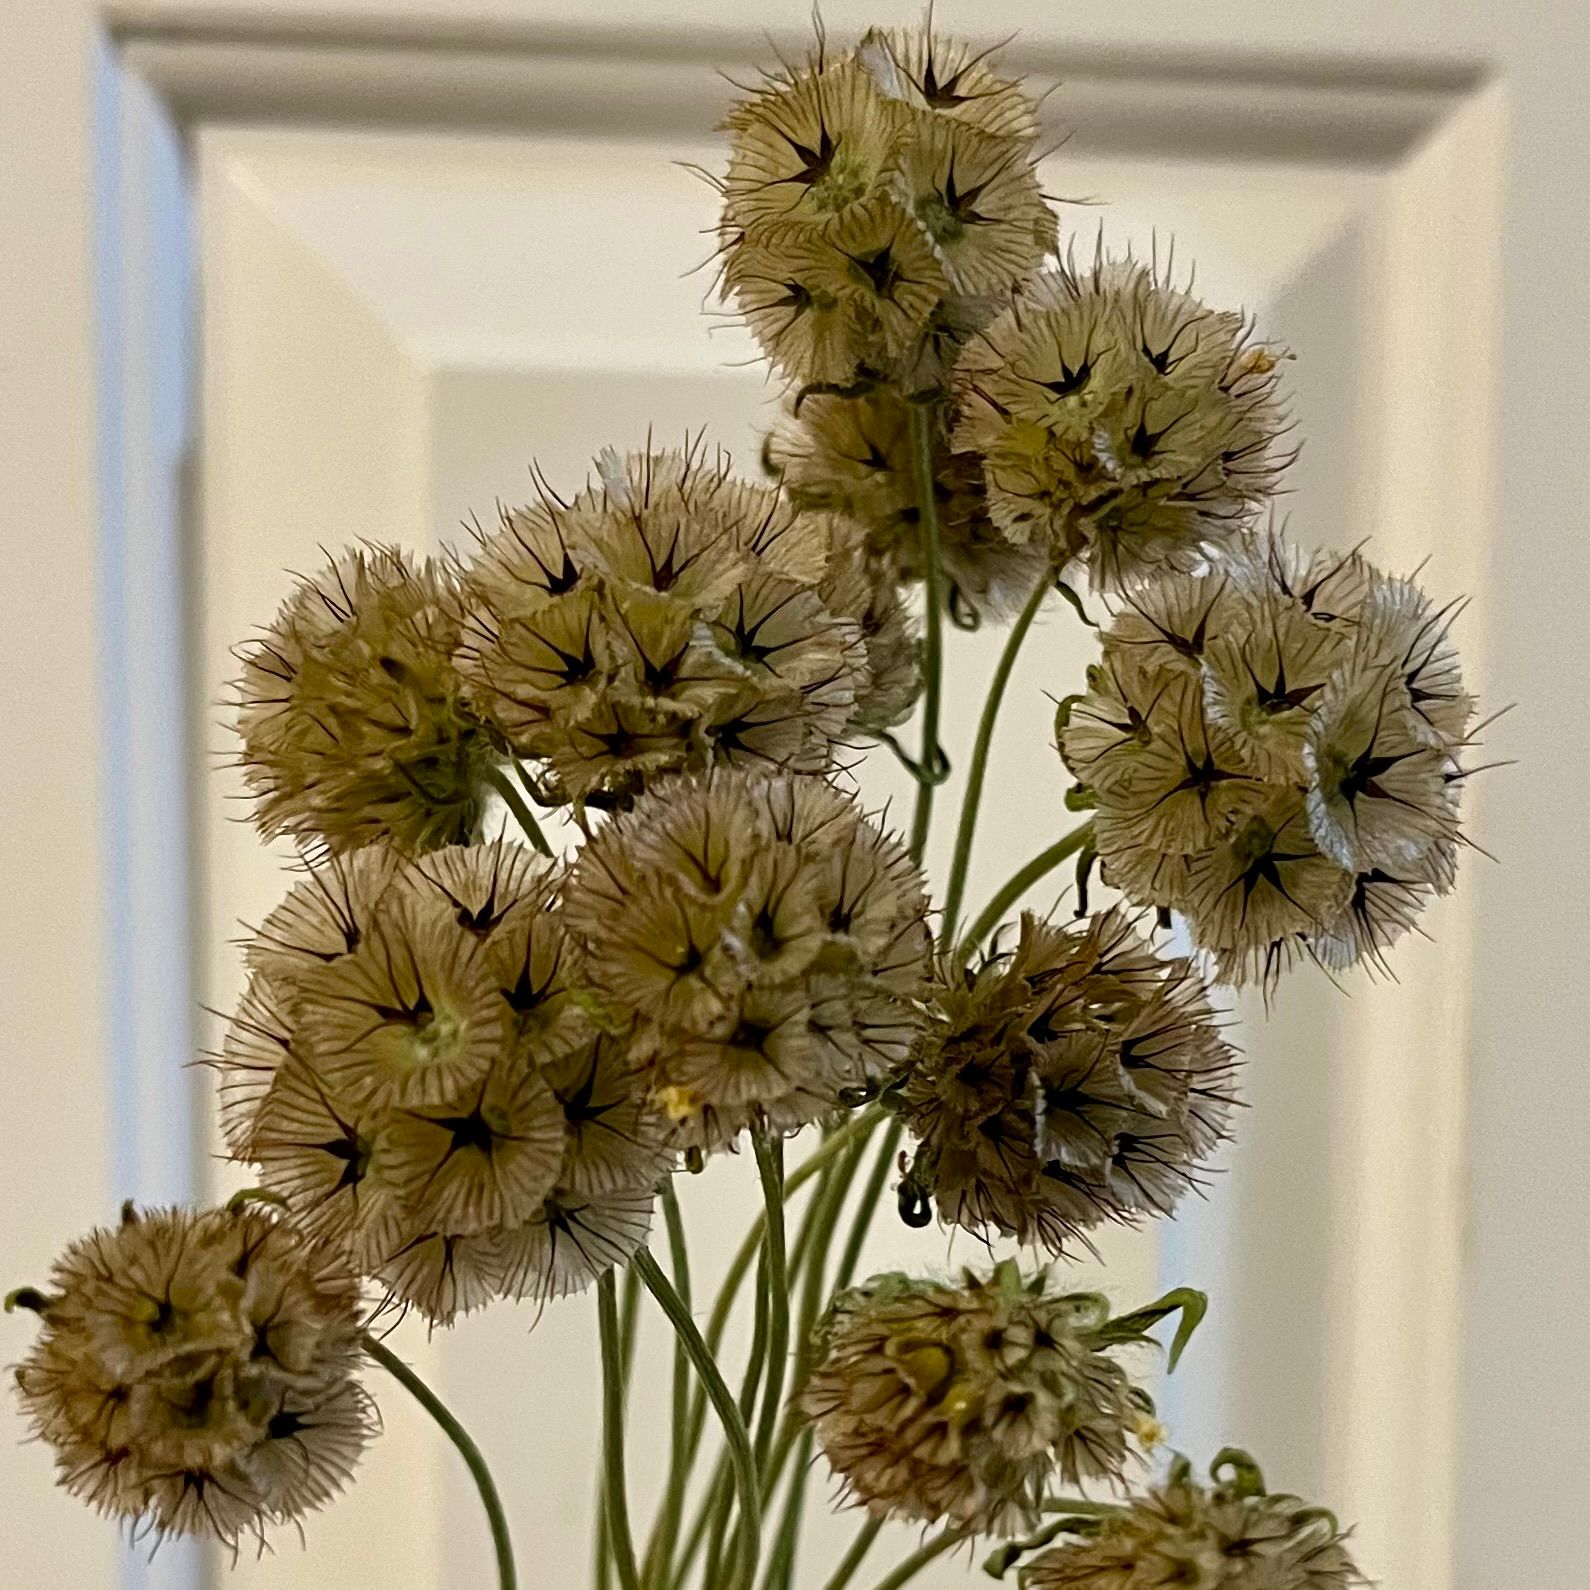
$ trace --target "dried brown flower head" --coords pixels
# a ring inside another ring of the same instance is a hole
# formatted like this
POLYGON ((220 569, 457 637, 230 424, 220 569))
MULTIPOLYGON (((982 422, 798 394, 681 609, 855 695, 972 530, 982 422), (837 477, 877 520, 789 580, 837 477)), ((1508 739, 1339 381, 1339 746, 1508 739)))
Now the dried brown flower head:
POLYGON ((497 1297, 547 1297, 585 1284, 644 1240, 656 1182, 667 1168, 660 1126, 626 1048, 587 1019, 570 979, 567 939, 557 901, 562 870, 517 844, 499 843, 439 850, 413 865, 365 852, 311 871, 247 945, 253 978, 218 1056, 227 1140, 307 1230, 347 1248, 362 1269, 439 1323, 497 1297))
POLYGON ((1233 1052, 1220 1035, 1201 979, 1191 961, 1159 955, 1119 910, 1064 927, 1023 916, 1017 945, 970 968, 945 963, 932 993, 928 1025, 897 1098, 899 1114, 919 1144, 905 1185, 937 1203, 942 1218, 980 1234, 996 1231, 1059 1253, 1101 1221, 1169 1214, 1223 1135, 1232 1103, 1233 1052))
POLYGON ((374 1429, 373 1412, 356 1379, 362 1318, 359 1281, 343 1260, 258 1208, 135 1211, 129 1204, 118 1229, 98 1229, 71 1245, 54 1266, 48 1291, 37 1299, 43 1329, 15 1376, 21 1401, 37 1435, 54 1449, 61 1486, 109 1516, 134 1521, 142 1531, 216 1539, 227 1545, 325 1505, 344 1487, 374 1429))
POLYGON ((1345 1538, 1331 1513, 1292 1496, 1266 1494, 1257 1470, 1243 1454, 1228 1452, 1215 1461, 1210 1487, 1195 1482, 1185 1459, 1178 1459, 1167 1482, 1133 1501, 1120 1517, 1080 1520, 1073 1540, 1039 1555, 1020 1575, 1022 1590, 1137 1590, 1150 1586, 1195 1586, 1202 1590, 1347 1590, 1366 1585, 1346 1551, 1345 1538))
MULTIPOLYGON (((872 552, 901 582, 920 578, 920 519, 907 400, 882 386, 864 396, 810 395, 781 419, 767 441, 767 457, 793 500, 805 510, 842 515, 861 527, 872 552)), ((948 605, 972 623, 978 615, 1004 619, 1018 609, 1050 564, 1046 545, 1012 542, 989 519, 980 458, 950 448, 953 415, 935 431, 934 490, 948 605)))
POLYGON ((735 480, 699 439, 682 451, 603 458, 603 479, 566 503, 545 489, 538 504, 506 515, 465 576, 468 615, 461 664, 478 707, 493 718, 519 755, 538 761, 566 796, 627 798, 661 773, 725 762, 804 770, 826 769, 847 726, 873 699, 868 650, 858 622, 829 606, 823 588, 838 530, 822 517, 800 515, 776 490, 735 480))
POLYGON ((630 1052, 650 1068, 651 1089, 673 1121, 678 1144, 716 1149, 753 1124, 790 1131, 834 1109, 843 1090, 872 1082, 903 1061, 921 1020, 914 1000, 923 987, 930 947, 922 877, 901 846, 868 822, 857 804, 820 780, 731 771, 673 783, 643 798, 597 833, 575 863, 563 909, 582 950, 582 973, 611 1022, 630 1026, 630 1052))
POLYGON ((868 33, 854 52, 830 54, 825 41, 805 67, 782 70, 733 107, 723 126, 733 139, 728 168, 720 182, 722 283, 774 365, 793 381, 849 387, 886 377, 910 385, 933 378, 971 328, 988 320, 994 304, 1030 276, 1057 246, 1057 225, 1035 179, 1035 107, 1016 82, 1000 78, 966 45, 934 36, 930 22, 921 29, 868 33))
POLYGON ((1457 804, 1473 700, 1464 690, 1448 634, 1456 607, 1437 608, 1408 581, 1385 577, 1354 554, 1303 556, 1272 535, 1205 574, 1172 576, 1128 590, 1083 695, 1061 706, 1060 751, 1095 805, 1094 838, 1106 879, 1135 903, 1183 911, 1197 941, 1231 982, 1270 976, 1298 949, 1337 969, 1361 960, 1375 968, 1430 895, 1451 888, 1460 841, 1457 804))
POLYGON ((1194 566, 1211 546, 1230 541, 1275 488, 1283 460, 1276 445, 1287 423, 1278 399, 1275 354, 1248 341, 1249 326, 1242 316, 1209 309, 1140 262, 1102 259, 1086 272, 1070 263, 1040 277, 966 347, 957 372, 963 405, 954 445, 982 456, 990 516, 1010 540, 1046 546, 1057 565, 1079 559, 1096 587, 1113 589, 1142 575, 1194 566))
POLYGON ((238 685, 242 769, 256 800, 255 819, 267 838, 290 833, 339 853, 384 840, 415 853, 470 839, 482 810, 483 775, 493 759, 489 735, 462 701, 462 683, 452 660, 460 638, 452 582, 442 569, 393 548, 372 547, 350 552, 313 579, 301 582, 267 630, 239 650, 243 669, 238 685))
POLYGON ((957 1285, 886 1274, 836 1297, 824 1327, 823 1356, 797 1398, 799 1409, 812 1423, 819 1446, 853 1498, 878 1517, 947 1522, 981 1533, 1010 1534, 1033 1524, 1046 1487, 1057 1473, 1066 1483, 1119 1478, 1131 1452, 1131 1441, 1153 1407, 1104 1349, 1106 1305, 1096 1296, 1046 1296, 1044 1274, 1026 1285, 1008 1261, 981 1282, 969 1274, 957 1285))

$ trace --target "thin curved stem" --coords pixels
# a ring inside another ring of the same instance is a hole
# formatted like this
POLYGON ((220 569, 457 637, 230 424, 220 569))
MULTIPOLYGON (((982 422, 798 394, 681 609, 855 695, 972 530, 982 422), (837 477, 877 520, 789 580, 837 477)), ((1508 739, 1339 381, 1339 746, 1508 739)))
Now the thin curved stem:
MULTIPOLYGON (((786 1203, 812 1179, 825 1175, 831 1166, 841 1185, 838 1196, 841 1201, 854 1175, 856 1156, 841 1166, 833 1162, 854 1147, 858 1154, 886 1111, 875 1102, 853 1113, 844 1123, 830 1132, 810 1155, 785 1178, 783 1193, 786 1203)), ((706 1327, 705 1342, 715 1357, 726 1331, 735 1300, 762 1248, 765 1222, 759 1218, 747 1233, 726 1272, 706 1327)), ((709 1529, 728 1490, 727 1454, 722 1454, 683 1543, 673 1570, 672 1586, 682 1585, 703 1545, 707 1543, 709 1529)), ((692 1402, 688 1448, 686 1482, 698 1455, 706 1424, 706 1393, 698 1387, 692 1402)))
POLYGON ((961 954, 967 954, 998 925, 1012 904, 1034 884, 1061 864, 1065 859, 1081 850, 1091 836, 1091 823, 1084 823, 1032 859, 1006 882, 968 929, 961 941, 961 954))
POLYGON ((935 1536, 910 1556, 905 1559, 890 1573, 877 1583, 874 1590, 898 1590, 912 1579, 923 1568, 971 1536, 974 1532, 964 1527, 948 1527, 935 1536))
MULTIPOLYGON (((619 1332, 621 1350, 622 1382, 625 1388, 625 1415, 627 1419, 627 1391, 633 1363, 638 1327, 639 1280, 632 1270, 626 1270, 620 1307, 619 1332)), ((595 1566, 597 1590, 609 1590, 613 1572, 612 1549, 606 1506, 606 1471, 599 1471, 595 1505, 595 1566)))
POLYGON ((1041 1506, 1041 1512, 1086 1517, 1120 1517, 1127 1513, 1128 1509, 1118 1504, 1100 1502, 1077 1498, 1045 1498, 1041 1506))
MULTIPOLYGON (((784 1196, 787 1201, 855 1141, 868 1135, 886 1113, 880 1105, 872 1104, 857 1113, 830 1134, 809 1157, 785 1179, 784 1196)), ((763 1223, 759 1219, 746 1235, 728 1267, 708 1321, 705 1340, 714 1354, 721 1343, 736 1296, 761 1248, 763 1239, 763 1223)), ((705 1418, 705 1394, 699 1391, 692 1405, 690 1451, 692 1462, 700 1440, 705 1418)))
POLYGON ((791 1269, 791 1288, 799 1281, 801 1298, 794 1339, 794 1377, 792 1391, 771 1457, 762 1474, 764 1502, 771 1495, 805 1423, 794 1403, 812 1370, 815 1325, 831 1289, 825 1284, 827 1259, 857 1161, 865 1151, 866 1141, 859 1138, 821 1186, 804 1222, 791 1269))
POLYGON ((367 1334, 362 1339, 363 1350, 406 1389, 435 1421, 460 1453, 475 1483, 488 1519, 495 1556, 500 1590, 516 1590, 517 1579, 507 1521, 497 1489, 482 1454, 472 1439, 447 1408, 418 1375, 379 1340, 367 1334))
POLYGON ((977 730, 960 811, 956 840, 942 911, 945 937, 952 939, 963 898, 990 749, 1003 698, 1022 644, 1054 582, 1052 572, 1046 569, 1013 624, 990 683, 977 730))
MULTIPOLYGON (((737 1404, 742 1419, 748 1430, 754 1427, 758 1393, 766 1360, 769 1323, 771 1307, 768 1252, 764 1241, 758 1263, 751 1340, 737 1404)), ((734 1494, 729 1468, 733 1454, 724 1450, 719 1457, 709 1491, 709 1509, 712 1520, 708 1541, 706 1563, 708 1584, 718 1586, 728 1544, 728 1530, 733 1511, 734 1494)))
POLYGON ((535 849, 545 856, 550 857, 554 854, 544 833, 525 800, 509 778, 499 768, 491 767, 485 773, 486 782, 501 796, 509 807, 519 825, 535 849))
POLYGON ((833 1291, 837 1292, 848 1287, 855 1274, 863 1247, 896 1157, 903 1132, 900 1120, 892 1118, 880 1144, 878 1154, 863 1190, 835 1278, 833 1291))
POLYGON ((937 511, 933 451, 936 410, 932 404, 920 403, 910 406, 910 432, 914 463, 921 567, 925 606, 924 635, 924 691, 922 713, 922 746, 910 846, 912 857, 920 863, 924 854, 931 820, 936 771, 940 760, 939 727, 942 675, 943 584, 941 534, 937 511))
POLYGON ((882 1529, 882 1519, 872 1516, 858 1533, 833 1575, 824 1586, 824 1590, 845 1590, 882 1529))
MULTIPOLYGON (((646 1552, 644 1575, 646 1584, 667 1587, 682 1513, 689 1470, 688 1456, 690 1392, 690 1361, 683 1343, 676 1338, 672 1385, 670 1464, 666 1491, 646 1552)), ((661 1199, 669 1245, 670 1265, 674 1287, 687 1311, 691 1305, 691 1287, 686 1234, 671 1176, 663 1181, 661 1199)))
POLYGON ((797 1446, 796 1462, 791 1474, 783 1511, 770 1554, 762 1590, 790 1590, 797 1555, 807 1479, 810 1471, 810 1450, 813 1438, 811 1429, 808 1425, 801 1433, 797 1446))
POLYGON ((624 1345, 618 1305, 615 1273, 611 1268, 598 1279, 597 1297, 603 1380, 604 1507, 612 1561, 622 1590, 641 1590, 629 1518, 624 1446, 624 1345))
POLYGON ((753 1147, 763 1190, 769 1309, 765 1381, 754 1447, 759 1469, 766 1464, 781 1410, 789 1349, 789 1282, 784 1211, 783 1142, 758 1132, 753 1137, 753 1147))
POLYGON ((661 1307, 685 1347, 723 1426, 733 1463, 744 1547, 741 1559, 742 1583, 747 1586, 753 1584, 759 1552, 760 1524, 760 1499, 754 1452, 740 1411, 688 1309, 647 1248, 640 1248, 631 1262, 661 1307))

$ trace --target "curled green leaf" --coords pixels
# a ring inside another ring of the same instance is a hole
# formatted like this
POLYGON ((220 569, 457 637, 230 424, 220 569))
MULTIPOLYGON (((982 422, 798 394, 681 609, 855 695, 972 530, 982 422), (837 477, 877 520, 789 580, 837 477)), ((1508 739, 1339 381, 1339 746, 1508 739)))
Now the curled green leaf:
POLYGON ((1174 1371, 1190 1339, 1207 1312, 1208 1294, 1184 1287, 1175 1289, 1143 1308, 1103 1323, 1094 1334, 1099 1345, 1118 1345, 1149 1340, 1148 1332, 1171 1313, 1180 1313, 1180 1320, 1168 1352, 1168 1370, 1174 1371))

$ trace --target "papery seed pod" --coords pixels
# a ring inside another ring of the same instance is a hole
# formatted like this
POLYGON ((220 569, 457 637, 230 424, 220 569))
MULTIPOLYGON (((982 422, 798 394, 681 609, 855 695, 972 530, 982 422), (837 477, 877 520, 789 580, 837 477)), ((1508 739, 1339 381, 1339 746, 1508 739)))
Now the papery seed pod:
POLYGON ((346 1262, 259 1208, 135 1211, 129 1205, 119 1228, 97 1230, 70 1246, 54 1266, 38 1339, 15 1373, 22 1406, 38 1436, 55 1449, 60 1483, 100 1511, 155 1534, 206 1537, 231 1546, 324 1505, 344 1487, 375 1428, 373 1411, 357 1380, 362 1316, 359 1281, 346 1262))
POLYGON ((1276 354, 1250 342, 1244 317, 1209 309, 1138 262, 1104 260, 1102 253, 1090 271, 1069 263, 1035 280, 966 350, 956 371, 963 409, 953 444, 982 457, 991 518, 1012 541, 1045 545, 1058 566, 1078 559, 1097 588, 1112 590, 1147 575, 1197 567, 1210 548, 1230 542, 1279 482, 1286 417, 1277 395, 1276 354))
POLYGON ((832 611, 857 623, 867 655, 869 681, 858 697, 852 724, 861 735, 872 734, 894 727, 909 715, 922 688, 921 645, 891 562, 869 546, 861 526, 837 516, 832 519, 833 536, 829 564, 820 588, 824 602, 832 611))
POLYGON ((710 460, 699 438, 683 451, 604 459, 605 479, 565 503, 546 490, 538 505, 509 514, 464 574, 467 621, 460 663, 477 706, 565 798, 625 801, 661 774, 739 760, 777 769, 821 770, 829 765, 848 726, 871 697, 868 652, 857 622, 830 609, 822 592, 836 532, 825 520, 797 514, 776 490, 735 481, 722 458, 710 460))
POLYGON ((1018 80, 1000 77, 990 59, 994 51, 936 33, 930 18, 918 27, 867 31, 858 47, 857 58, 887 97, 983 134, 1018 144, 1030 144, 1037 135, 1036 105, 1018 80))
POLYGON ((918 1142, 907 1183, 931 1197, 944 1220, 982 1235, 998 1232, 1061 1254, 1099 1223, 1170 1214, 1185 1190, 1199 1184, 1199 1167, 1226 1135, 1237 1058, 1223 1039, 1194 963, 1157 953, 1118 909, 1074 925, 1057 926, 1023 915, 1017 945, 970 968, 945 963, 930 997, 928 1023, 897 1096, 899 1115, 918 1142))
POLYGON ((736 104, 723 125, 734 141, 723 185, 725 228, 751 233, 778 223, 823 231, 851 217, 885 190, 907 128, 904 107, 880 93, 872 76, 853 59, 815 60, 809 68, 783 80, 772 79, 764 90, 736 104))
POLYGON ((868 33, 854 53, 831 53, 824 39, 806 65, 781 70, 733 106, 724 123, 733 145, 721 180, 720 265, 723 297, 732 300, 775 367, 794 385, 855 395, 887 385, 914 392, 941 384, 967 339, 1057 246, 1057 224, 1034 176, 1035 108, 1017 83, 999 77, 971 47, 934 35, 930 25, 919 29, 868 33))
POLYGON ((391 864, 380 892, 345 885, 361 880, 342 867, 314 869, 247 947, 260 966, 218 1055, 229 1142, 305 1230, 347 1252, 360 1269, 438 1323, 499 1297, 543 1296, 594 1277, 637 1228, 643 1240, 656 1185, 670 1167, 661 1120, 627 1045, 592 1022, 570 977, 571 953, 559 903, 563 869, 520 845, 503 842, 435 851, 419 863, 391 864), (599 1229, 612 1225, 602 1208, 621 1211, 609 1237, 586 1244, 586 1269, 542 1241, 548 1223, 589 1204, 599 1229), (331 899, 332 934, 309 904, 331 899))
POLYGON ((1202 574, 1177 574, 1132 587, 1101 638, 1103 651, 1084 694, 1065 703, 1059 728, 1060 751, 1093 805, 1093 839, 1106 879, 1136 904, 1184 912, 1195 940, 1232 982, 1271 978, 1298 952, 1336 970, 1357 961, 1377 968, 1430 896, 1452 887, 1461 837, 1456 810, 1473 701, 1465 691, 1448 633, 1456 608, 1437 609, 1407 581, 1386 577, 1355 554, 1303 556, 1272 534, 1202 574))
POLYGON ((1150 1404, 1092 1333, 1100 1321, 1071 1298, 1046 1295, 1042 1276, 1026 1286, 1007 1263, 983 1281, 968 1274, 960 1286, 887 1274, 836 1297, 824 1326, 821 1358, 798 1396, 798 1409, 812 1424, 818 1444, 849 1495, 876 1517, 948 1522, 978 1533, 1011 1534, 1034 1523, 1045 1488, 1056 1475, 1062 1483, 1119 1479, 1150 1404))
POLYGON ((1118 1515, 1080 1520, 1073 1539, 1038 1556, 1020 1573, 1021 1590, 1137 1590, 1145 1585, 1196 1585, 1202 1590, 1347 1590, 1366 1585, 1345 1548, 1346 1537, 1330 1513, 1292 1496, 1266 1494, 1251 1460, 1231 1453, 1216 1463, 1212 1486, 1196 1483, 1185 1460, 1178 1460, 1167 1483, 1133 1499, 1118 1515))
POLYGON ((610 1020, 632 1025, 631 1054, 649 1068, 651 1090, 674 1124, 674 1141, 681 1147, 719 1148, 753 1125, 790 1131, 834 1109, 845 1091, 875 1081, 903 1060, 920 1019, 913 1002, 923 986, 929 948, 923 880, 901 847, 868 822, 858 805, 819 780, 723 772, 657 789, 595 834, 575 865, 563 906, 582 953, 582 975, 610 1020))
POLYGON ((950 287, 965 295, 1003 298, 1022 285, 1058 247, 1058 225, 1038 186, 1030 146, 981 132, 962 121, 924 109, 916 113, 893 180, 900 202, 925 235, 950 287))
POLYGON ((255 819, 266 837, 289 834, 337 853, 385 840, 411 854, 470 839, 482 811, 484 777, 495 755, 488 732, 462 700, 462 682, 452 661, 460 638, 451 580, 443 570, 392 548, 372 547, 351 552, 314 579, 303 581, 260 637, 240 648, 239 712, 240 764, 255 801, 255 819))

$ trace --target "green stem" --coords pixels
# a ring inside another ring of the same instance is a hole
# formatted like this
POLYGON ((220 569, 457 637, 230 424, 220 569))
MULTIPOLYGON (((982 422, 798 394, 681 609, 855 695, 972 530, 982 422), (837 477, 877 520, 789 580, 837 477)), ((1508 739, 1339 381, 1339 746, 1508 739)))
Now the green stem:
POLYGON ((500 1590, 516 1590, 517 1580, 507 1521, 497 1489, 482 1454, 472 1439, 446 1407, 417 1374, 375 1337, 366 1334, 362 1339, 363 1350, 406 1389, 435 1421, 460 1453, 475 1483, 487 1516, 493 1544, 500 1590))
POLYGON ((733 1463, 744 1547, 741 1563, 744 1586, 753 1585, 759 1551, 760 1525, 760 1499, 754 1452, 740 1411, 687 1307, 646 1248, 640 1248, 631 1262, 639 1271, 642 1280, 662 1308, 686 1350, 723 1425, 733 1463))
MULTIPOLYGON (((647 1585, 666 1590, 671 1574, 672 1559, 682 1515, 689 1470, 690 1361, 683 1343, 676 1338, 673 1368, 670 1465, 665 1495, 647 1550, 644 1575, 647 1585)), ((686 1236, 672 1177, 664 1180, 661 1197, 668 1240, 673 1284, 686 1310, 691 1307, 691 1289, 686 1236)))
POLYGON ((902 1562, 875 1586, 875 1590, 897 1590, 906 1584, 923 1568, 971 1536, 973 1531, 964 1527, 947 1527, 902 1562))
MULTIPOLYGON (((783 1193, 786 1203, 814 1178, 824 1175, 839 1156, 854 1148, 858 1153, 886 1111, 875 1103, 856 1112, 826 1136, 818 1147, 785 1179, 783 1193)), ((726 1332, 735 1299, 763 1246, 764 1220, 759 1218, 748 1232, 727 1269, 708 1322, 704 1340, 715 1357, 726 1332)), ((681 1587, 708 1536, 708 1529, 729 1489, 728 1454, 722 1455, 687 1535, 673 1571, 672 1585, 681 1587)), ((706 1416, 706 1392, 698 1389, 692 1402, 686 1478, 697 1457, 704 1432, 706 1416)), ((841 1182, 840 1199, 853 1176, 855 1158, 834 1170, 841 1182)))
MULTIPOLYGON (((835 1129, 808 1158, 786 1178, 783 1197, 788 1200, 854 1142, 868 1135, 885 1113, 881 1106, 873 1104, 851 1116, 843 1125, 835 1129)), ((715 1354, 721 1343, 735 1299, 762 1246, 764 1223, 759 1219, 747 1234, 728 1267, 710 1316, 705 1340, 715 1354)), ((690 1451, 693 1460, 700 1440, 705 1418, 705 1394, 698 1393, 692 1408, 690 1451)))
MULTIPOLYGON (((771 1306, 768 1251, 764 1240, 757 1268, 751 1341, 737 1403, 742 1420, 748 1429, 754 1427, 758 1393, 766 1358, 771 1306)), ((708 1540, 706 1571, 708 1585, 719 1585, 728 1543, 728 1530, 733 1511, 734 1493, 729 1470, 733 1455, 725 1450, 720 1455, 708 1494, 712 1522, 708 1540)))
POLYGON ((1078 1498, 1048 1498, 1042 1503, 1041 1512, 1073 1516, 1121 1517, 1129 1510, 1121 1505, 1086 1500, 1078 1498))
POLYGON ((880 1145, 878 1154, 863 1190, 848 1239, 835 1278, 833 1289, 835 1293, 846 1289, 854 1277, 866 1238, 897 1155, 903 1129, 898 1119, 891 1119, 880 1145))
MULTIPOLYGON (((826 1262, 856 1161, 863 1155, 866 1141, 858 1139, 836 1171, 820 1187, 796 1243, 791 1270, 791 1289, 800 1284, 801 1300, 794 1341, 794 1377, 791 1394, 770 1459, 761 1472, 765 1505, 780 1480, 786 1462, 806 1427, 795 1402, 812 1368, 815 1325, 830 1290, 825 1285, 826 1262)), ((779 1534, 792 1527, 798 1530, 798 1516, 791 1526, 791 1509, 799 1509, 800 1500, 793 1482, 785 1504, 785 1518, 779 1534)))
POLYGON ((925 605, 924 637, 925 641, 921 755, 911 837, 911 855, 920 863, 925 851, 940 760, 939 729, 942 671, 943 588, 941 535, 936 503, 933 449, 937 410, 933 404, 920 403, 910 406, 910 431, 914 462, 921 566, 925 605))
POLYGON ((612 1558, 622 1590, 641 1590, 629 1518, 624 1446, 624 1345, 619 1313, 615 1270, 609 1269, 598 1280, 597 1297, 603 1380, 604 1506, 612 1558))
POLYGON ((782 1407, 782 1396, 788 1364, 789 1340, 789 1282, 784 1214, 783 1141, 757 1131, 753 1136, 753 1146, 764 1196, 765 1250, 768 1260, 769 1323, 766 1376, 754 1449, 759 1469, 766 1464, 782 1407))
POLYGON ((1091 835, 1091 823, 1084 823, 1032 859, 1006 882, 968 929, 961 941, 961 954, 967 955, 1000 923, 1007 911, 1028 889, 1084 846, 1091 835))
POLYGON ((1004 696, 1019 651, 1053 582, 1052 571, 1046 569, 1012 626, 990 684, 978 726, 961 807, 954 852, 945 895, 943 918, 945 936, 953 940, 968 871, 992 739, 1004 696))
MULTIPOLYGON (((638 1329, 639 1279, 632 1270, 626 1269, 620 1311, 619 1337, 621 1345, 622 1379, 626 1394, 625 1416, 627 1419, 627 1390, 630 1380, 638 1329)), ((609 1590, 613 1573, 612 1550, 606 1503, 606 1472, 599 1472, 595 1504, 595 1571, 597 1590, 609 1590)))
POLYGON ((486 782, 502 797, 531 844, 544 856, 551 857, 553 852, 541 828, 524 799, 512 782, 500 769, 491 766, 485 773, 486 782))
POLYGON ((881 1529, 883 1520, 872 1516, 858 1533, 832 1576, 827 1582, 823 1590, 845 1590, 870 1549, 881 1529))
POLYGON ((767 1571, 763 1581, 763 1590, 790 1590, 798 1547, 805 1491, 810 1465, 811 1430, 808 1425, 801 1433, 796 1461, 785 1498, 784 1509, 769 1558, 767 1571))

